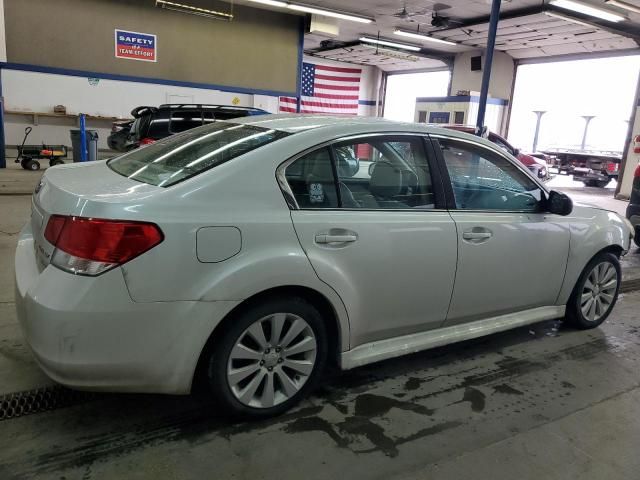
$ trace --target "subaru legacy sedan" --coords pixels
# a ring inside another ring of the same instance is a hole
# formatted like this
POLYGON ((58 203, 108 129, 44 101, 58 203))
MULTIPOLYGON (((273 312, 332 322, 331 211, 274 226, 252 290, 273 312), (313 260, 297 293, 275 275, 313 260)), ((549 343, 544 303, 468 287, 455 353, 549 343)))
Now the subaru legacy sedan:
POLYGON ((55 381, 77 389, 185 394, 201 382, 233 413, 257 417, 279 414, 296 403, 318 385, 324 367, 331 362, 345 369, 561 316, 577 328, 594 328, 608 317, 616 302, 621 280, 619 257, 628 251, 633 233, 627 220, 610 211, 576 206, 564 194, 548 190, 525 166, 491 142, 459 132, 420 125, 350 117, 275 115, 217 122, 179 134, 108 161, 62 166, 47 170, 32 199, 32 218, 20 234, 15 261, 17 311, 26 339, 43 370, 55 381))

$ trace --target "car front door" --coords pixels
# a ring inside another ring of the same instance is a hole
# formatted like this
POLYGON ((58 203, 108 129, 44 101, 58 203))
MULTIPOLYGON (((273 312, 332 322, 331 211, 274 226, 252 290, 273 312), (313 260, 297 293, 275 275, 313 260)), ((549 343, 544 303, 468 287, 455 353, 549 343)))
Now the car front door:
POLYGON ((545 192, 513 161, 498 151, 472 141, 432 135, 434 147, 440 159, 444 175, 450 177, 444 184, 450 195, 451 214, 457 226, 458 264, 454 289, 446 324, 451 325, 539 307, 555 305, 563 280, 569 252, 570 233, 566 224, 554 221, 556 216, 543 211, 545 192))
POLYGON ((279 177, 293 200, 291 215, 299 240, 319 278, 333 288, 341 297, 349 314, 351 347, 374 341, 438 327, 445 320, 454 281, 457 251, 455 223, 443 205, 443 186, 428 161, 425 147, 432 148, 426 139, 419 136, 393 135, 371 135, 345 140, 316 149, 284 164, 279 177))

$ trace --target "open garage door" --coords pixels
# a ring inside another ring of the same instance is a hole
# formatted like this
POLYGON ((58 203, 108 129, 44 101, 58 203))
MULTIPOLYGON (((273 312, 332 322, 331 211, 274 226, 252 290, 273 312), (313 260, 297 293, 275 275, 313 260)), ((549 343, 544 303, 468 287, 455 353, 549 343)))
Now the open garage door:
POLYGON ((533 150, 537 117, 535 111, 545 112, 541 117, 537 146, 537 151, 553 148, 622 152, 624 146, 640 68, 640 55, 546 63, 526 64, 518 66, 509 129, 509 140, 527 150, 533 150), (585 127, 590 116, 589 124, 585 139, 585 127))
POLYGON ((387 79, 384 108, 384 117, 391 120, 413 122, 417 97, 443 97, 447 95, 451 74, 449 70, 444 71, 398 74, 389 75, 387 79))

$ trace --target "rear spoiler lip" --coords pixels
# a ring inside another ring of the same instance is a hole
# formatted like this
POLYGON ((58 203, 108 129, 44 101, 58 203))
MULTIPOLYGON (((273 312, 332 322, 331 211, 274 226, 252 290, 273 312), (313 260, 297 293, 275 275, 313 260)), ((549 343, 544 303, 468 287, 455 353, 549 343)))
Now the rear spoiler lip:
POLYGON ((149 106, 140 106, 135 108, 131 111, 131 115, 136 119, 141 117, 144 113, 148 112, 152 113, 158 110, 158 108, 157 107, 149 106))

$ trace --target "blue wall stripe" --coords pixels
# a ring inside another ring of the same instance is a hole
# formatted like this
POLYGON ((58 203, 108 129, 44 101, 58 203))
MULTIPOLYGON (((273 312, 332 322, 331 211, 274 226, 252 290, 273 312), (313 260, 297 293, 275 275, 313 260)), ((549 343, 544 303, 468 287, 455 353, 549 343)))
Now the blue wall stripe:
POLYGON ((89 77, 120 81, 165 85, 213 90, 218 90, 231 93, 254 94, 272 96, 294 96, 296 92, 266 90, 241 87, 235 87, 223 85, 193 82, 187 82, 164 79, 153 78, 104 73, 51 67, 16 63, 0 63, 0 69, 16 70, 43 73, 82 77, 89 77))

